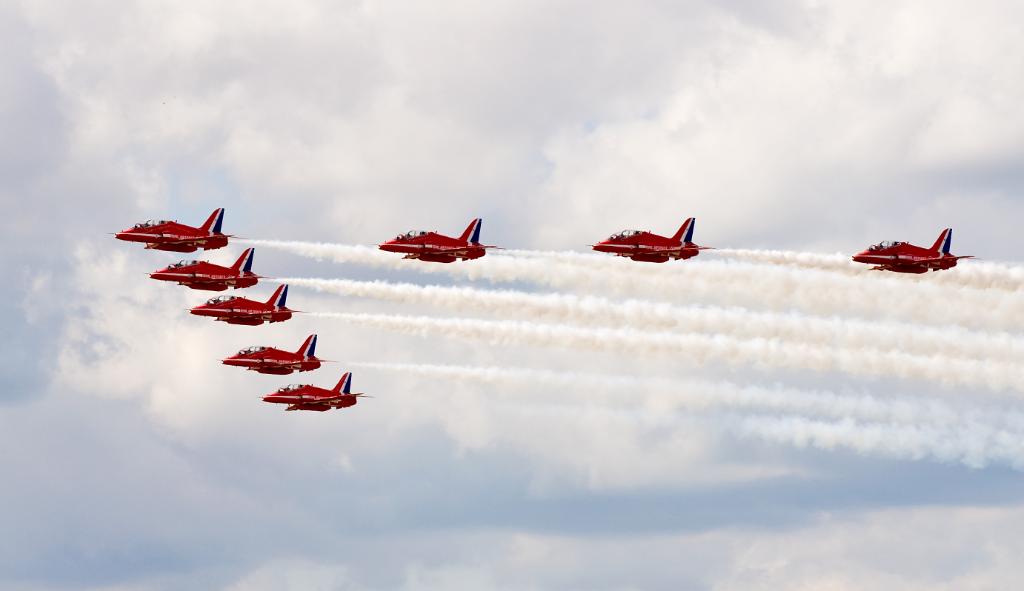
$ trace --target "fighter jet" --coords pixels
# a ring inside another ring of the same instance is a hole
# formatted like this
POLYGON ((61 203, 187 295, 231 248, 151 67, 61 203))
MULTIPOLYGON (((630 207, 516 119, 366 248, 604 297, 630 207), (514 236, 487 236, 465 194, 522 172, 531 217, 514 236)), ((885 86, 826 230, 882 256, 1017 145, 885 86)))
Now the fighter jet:
POLYGON ((405 254, 404 259, 417 259, 430 262, 450 263, 459 260, 477 259, 485 255, 487 249, 498 248, 492 245, 484 245, 479 242, 482 219, 478 218, 473 220, 460 237, 455 238, 439 234, 435 231, 410 231, 400 235, 389 241, 379 245, 380 250, 405 254))
POLYGON ((220 248, 226 246, 230 236, 222 233, 224 208, 217 208, 201 226, 197 228, 169 220, 147 220, 115 234, 116 238, 120 240, 145 243, 147 249, 181 252, 193 252, 200 248, 207 250, 220 248))
POLYGON ((240 350, 237 354, 222 360, 222 364, 246 368, 248 370, 264 374, 286 375, 296 371, 302 372, 318 369, 321 365, 321 360, 315 356, 315 349, 317 342, 317 334, 311 334, 295 352, 285 351, 273 347, 261 346, 253 346, 240 350))
POLYGON ((899 241, 883 241, 853 256, 852 261, 874 265, 871 270, 877 270, 917 274, 948 269, 956 266, 959 259, 975 258, 969 255, 959 256, 950 254, 952 228, 946 228, 939 236, 930 249, 899 241))
POLYGON ((266 302, 260 302, 237 296, 229 295, 217 296, 190 310, 193 315, 210 317, 228 324, 257 326, 267 322, 272 323, 285 321, 291 318, 293 313, 297 312, 286 307, 286 301, 288 293, 288 285, 280 285, 266 302))
POLYGON ((214 291, 223 291, 230 287, 235 289, 249 287, 258 283, 259 276, 251 271, 254 249, 249 247, 230 268, 203 261, 191 260, 184 260, 149 274, 151 278, 163 281, 171 281, 194 289, 214 291))
POLYGON ((334 389, 328 390, 310 385, 294 384, 279 389, 275 392, 263 397, 263 401, 271 403, 287 404, 286 411, 305 410, 322 412, 327 410, 344 408, 354 406, 360 397, 368 397, 362 393, 350 393, 352 374, 346 371, 334 389))
POLYGON ((687 259, 697 256, 701 250, 711 248, 694 244, 692 240, 695 223, 695 218, 688 218, 672 237, 661 236, 645 230, 627 230, 614 234, 607 239, 592 246, 593 250, 630 258, 635 261, 663 263, 671 259, 687 259))

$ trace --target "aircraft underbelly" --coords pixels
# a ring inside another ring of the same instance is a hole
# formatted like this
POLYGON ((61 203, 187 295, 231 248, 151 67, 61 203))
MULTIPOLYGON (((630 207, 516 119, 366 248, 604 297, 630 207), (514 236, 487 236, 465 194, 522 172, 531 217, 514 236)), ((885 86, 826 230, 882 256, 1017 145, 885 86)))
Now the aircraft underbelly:
POLYGON ((663 263, 668 261, 671 257, 666 254, 650 254, 639 253, 629 256, 632 260, 644 262, 663 263))

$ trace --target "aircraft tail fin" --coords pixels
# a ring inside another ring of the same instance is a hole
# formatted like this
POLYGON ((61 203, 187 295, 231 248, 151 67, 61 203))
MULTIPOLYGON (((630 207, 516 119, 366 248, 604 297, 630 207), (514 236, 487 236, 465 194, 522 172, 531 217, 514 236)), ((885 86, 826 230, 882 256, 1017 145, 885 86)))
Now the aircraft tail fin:
POLYGON ((200 230, 216 234, 222 233, 222 225, 225 211, 224 208, 218 208, 211 214, 200 228, 200 230))
POLYGON ((475 243, 479 243, 482 220, 480 217, 473 220, 460 237, 461 240, 471 244, 475 243))
POLYGON ((312 358, 315 354, 315 349, 317 342, 317 334, 311 334, 302 344, 298 350, 297 353, 301 355, 305 358, 312 358))
POLYGON ((695 225, 695 218, 690 217, 686 220, 679 229, 672 237, 674 241, 682 243, 691 243, 695 225))
POLYGON ((239 258, 232 266, 232 270, 247 272, 251 272, 252 262, 253 262, 254 248, 250 247, 245 250, 239 258))
POLYGON ((351 384, 352 376, 351 372, 345 372, 336 386, 334 387, 333 392, 337 393, 348 394, 350 393, 351 384))
POLYGON ((930 250, 943 254, 949 254, 951 246, 952 232, 952 228, 945 228, 942 232, 930 250))
POLYGON ((275 290, 267 302, 267 304, 280 308, 285 307, 288 294, 288 284, 282 284, 275 290))

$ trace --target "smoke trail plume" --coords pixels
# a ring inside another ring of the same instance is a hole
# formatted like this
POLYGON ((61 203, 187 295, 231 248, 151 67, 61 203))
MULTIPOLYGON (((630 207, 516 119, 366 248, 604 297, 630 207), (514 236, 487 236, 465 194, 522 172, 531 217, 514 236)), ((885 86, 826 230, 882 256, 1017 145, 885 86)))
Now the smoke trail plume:
POLYGON ((423 286, 405 283, 335 279, 285 278, 282 282, 346 296, 367 297, 402 303, 425 304, 461 311, 472 310, 524 319, 570 323, 591 326, 616 326, 717 334, 738 338, 777 339, 824 347, 901 351, 917 355, 938 355, 954 358, 990 359, 1018 363, 1024 362, 1024 340, 1007 334, 976 333, 955 327, 937 328, 886 322, 873 322, 835 317, 827 318, 711 307, 679 307, 667 303, 638 300, 614 301, 599 297, 568 294, 540 294, 506 290, 483 290, 465 287, 423 286))
POLYGON ((981 423, 1024 433, 1024 413, 976 404, 966 407, 932 399, 892 396, 881 398, 867 394, 844 394, 780 387, 744 386, 725 381, 647 377, 554 371, 525 368, 395 363, 391 362, 348 362, 348 366, 411 374, 426 378, 477 383, 514 385, 520 388, 537 388, 543 393, 553 389, 563 396, 575 392, 585 394, 585 400, 593 400, 596 393, 612 394, 621 405, 667 408, 689 411, 723 409, 789 413, 806 417, 833 419, 854 419, 871 422, 954 426, 966 423, 981 423))
POLYGON ((689 261, 675 265, 638 264, 626 260, 575 253, 539 253, 535 256, 503 256, 495 253, 475 261, 451 264, 434 264, 405 260, 369 247, 272 241, 247 241, 251 244, 279 249, 314 258, 430 273, 441 273, 470 279, 497 282, 526 281, 561 289, 674 301, 700 301, 773 310, 799 310, 818 315, 840 314, 947 326, 953 324, 970 328, 1004 330, 1024 330, 1024 294, 999 290, 985 290, 908 281, 903 277, 879 277, 880 273, 859 277, 814 270, 726 261, 689 261))
MULTIPOLYGON (((999 289, 1017 292, 1024 291, 1024 267, 1012 264, 975 261, 960 261, 955 269, 946 272, 907 276, 905 281, 935 283, 941 285, 968 287, 978 289, 999 289)), ((839 254, 828 254, 775 250, 731 249, 726 248, 709 251, 713 254, 756 263, 794 266, 809 269, 816 269, 863 277, 868 269, 866 265, 854 263, 849 255, 839 254)))
POLYGON ((570 373, 525 369, 378 363, 353 363, 358 367, 404 372, 425 377, 524 385, 540 388, 552 387, 561 394, 557 401, 544 407, 528 406, 517 410, 528 412, 551 412, 563 407, 567 416, 578 418, 578 407, 568 405, 574 389, 587 395, 577 400, 593 407, 595 389, 618 394, 608 406, 610 415, 628 421, 644 420, 662 425, 676 424, 673 413, 710 413, 705 420, 740 435, 800 447, 812 447, 829 450, 843 448, 862 453, 904 459, 930 458, 946 462, 958 462, 975 468, 1001 462, 1024 469, 1024 420, 1019 412, 1005 412, 994 409, 959 409, 937 401, 909 400, 882 400, 868 395, 852 396, 779 388, 743 387, 725 382, 688 381, 570 373))
POLYGON ((728 426, 739 434, 800 447, 813 447, 828 450, 839 448, 851 449, 859 453, 914 460, 931 458, 944 462, 957 462, 973 468, 981 468, 993 463, 1005 463, 1019 470, 1024 468, 1024 443, 1018 433, 976 423, 968 423, 950 428, 927 425, 896 425, 845 420, 837 421, 824 421, 795 416, 771 417, 734 417, 728 426))
POLYGON ((834 349, 763 339, 741 340, 724 336, 637 331, 630 329, 583 328, 563 325, 469 319, 399 316, 377 314, 317 313, 316 316, 340 319, 346 322, 420 336, 435 334, 498 345, 516 344, 652 355, 671 355, 678 361, 697 365, 712 362, 767 369, 806 369, 871 377, 893 377, 937 382, 946 385, 973 386, 999 390, 1024 388, 1022 369, 1013 364, 938 357, 917 356, 895 351, 886 352, 834 349))

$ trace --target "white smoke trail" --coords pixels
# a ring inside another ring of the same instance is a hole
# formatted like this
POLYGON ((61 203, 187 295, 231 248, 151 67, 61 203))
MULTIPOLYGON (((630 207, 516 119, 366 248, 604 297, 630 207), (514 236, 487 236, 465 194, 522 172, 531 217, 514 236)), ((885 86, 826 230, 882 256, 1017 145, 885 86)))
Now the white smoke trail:
POLYGON ((579 409, 565 404, 575 389, 588 395, 579 400, 593 407, 596 388, 619 394, 612 402, 617 408, 608 412, 613 416, 632 421, 638 418, 670 426, 676 423, 672 412, 726 412, 709 416, 708 420, 739 435, 802 447, 827 449, 846 448, 862 453, 905 459, 931 458, 979 468, 995 462, 1007 463, 1019 469, 1024 466, 1024 419, 1018 411, 959 409, 937 401, 882 400, 868 395, 852 396, 779 388, 743 387, 725 382, 688 381, 570 373, 514 368, 476 367, 356 362, 352 366, 410 373, 433 378, 438 377, 495 384, 508 382, 540 388, 555 387, 560 395, 557 403, 544 407, 526 407, 525 411, 548 412, 565 406, 566 414, 577 419, 579 409), (659 399, 653 402, 640 403, 653 395, 659 399), (664 397, 671 397, 671 404, 664 404, 664 397), (738 410, 755 414, 734 414, 738 410))
POLYGON ((849 255, 812 253, 793 251, 720 248, 709 252, 713 255, 741 259, 750 262, 779 265, 789 265, 820 270, 861 274, 868 270, 868 267, 862 264, 854 263, 849 255))
MULTIPOLYGON (((932 460, 944 463, 958 463, 977 470, 995 464, 1008 465, 1017 470, 1024 470, 1024 444, 1018 432, 1012 432, 986 425, 970 423, 951 427, 865 422, 846 419, 837 421, 820 420, 790 415, 774 416, 719 414, 701 418, 700 422, 744 438, 750 438, 802 448, 814 448, 829 451, 844 449, 863 455, 877 456, 901 460, 932 460)), ((605 420, 615 420, 633 425, 647 423, 661 430, 680 426, 689 416, 668 415, 662 412, 610 409, 604 409, 605 420)), ((562 404, 521 408, 509 407, 513 411, 535 416, 556 413, 568 421, 579 420, 580 408, 562 404)), ((588 413, 593 414, 595 409, 589 408, 588 413)))
POLYGON ((691 411, 727 409, 780 412, 809 417, 839 420, 850 419, 873 422, 954 426, 970 423, 986 424, 1024 434, 1024 413, 999 407, 986 407, 974 402, 968 407, 931 399, 888 397, 884 399, 866 394, 842 394, 826 391, 813 391, 782 387, 743 386, 726 381, 646 377, 553 371, 526 368, 395 363, 391 362, 348 362, 348 366, 411 374, 428 378, 441 378, 452 381, 507 384, 536 389, 543 393, 550 389, 558 390, 560 397, 576 392, 585 394, 585 401, 593 400, 595 392, 611 393, 622 405, 654 407, 691 411))
POLYGON ((413 271, 430 274, 442 274, 474 280, 486 280, 492 283, 526 281, 563 288, 600 288, 609 283, 607 277, 600 276, 589 269, 555 261, 547 261, 535 258, 509 256, 492 253, 483 258, 468 262, 445 264, 409 260, 395 254, 382 251, 371 246, 289 241, 255 240, 238 241, 255 246, 277 249, 317 260, 329 260, 337 263, 366 265, 393 270, 413 271))
POLYGON ((813 447, 828 450, 839 448, 851 449, 859 453, 915 460, 930 458, 945 462, 957 462, 973 468, 982 468, 994 463, 1005 463, 1019 470, 1024 468, 1024 443, 1019 434, 983 424, 969 423, 949 428, 930 425, 891 424, 860 422, 847 419, 839 421, 824 421, 795 416, 781 417, 766 417, 748 416, 733 418, 727 425, 739 434, 800 447, 813 447))
MULTIPOLYGON (((869 265, 852 262, 850 255, 814 253, 794 251, 720 248, 706 251, 704 256, 714 257, 718 256, 759 265, 783 266, 841 274, 868 282, 887 282, 891 285, 903 285, 908 284, 970 288, 976 290, 998 289, 1013 292, 1024 292, 1024 266, 1018 265, 970 260, 960 262, 954 269, 943 272, 920 274, 901 274, 895 277, 892 273, 872 272, 869 265)), ((542 258, 552 260, 566 260, 595 269, 614 271, 624 262, 622 258, 592 253, 518 250, 505 250, 500 254, 528 258, 542 258)), ((685 266, 673 265, 672 270, 685 270, 685 266)))
MULTIPOLYGON (((995 464, 1008 465, 1017 470, 1024 470, 1024 444, 1018 434, 986 425, 966 424, 955 427, 943 427, 865 422, 849 420, 828 421, 788 415, 776 416, 721 414, 698 418, 641 410, 598 409, 591 407, 586 412, 591 416, 600 410, 604 424, 615 421, 633 426, 647 424, 661 431, 687 425, 688 421, 696 421, 741 437, 804 448, 813 448, 831 451, 845 449, 864 455, 877 456, 901 460, 930 460, 946 463, 958 463, 977 470, 995 464)), ((566 421, 580 421, 581 412, 578 407, 558 403, 549 405, 515 406, 505 405, 508 410, 534 417, 555 414, 566 421)))
MULTIPOLYGON (((977 289, 999 289, 1018 292, 1024 290, 1024 267, 1010 264, 978 261, 960 261, 956 268, 945 272, 906 276, 906 281, 935 283, 943 285, 969 287, 977 289)), ((718 249, 707 252, 717 255, 734 258, 756 263, 794 266, 803 268, 816 269, 858 276, 864 276, 869 267, 852 261, 850 255, 838 254, 827 254, 776 250, 731 249, 718 249)))
POLYGON ((643 332, 630 329, 585 328, 563 325, 453 318, 416 317, 375 314, 315 313, 316 316, 339 319, 352 323, 421 336, 435 334, 498 345, 517 344, 654 355, 671 355, 678 361, 698 365, 713 361, 744 367, 802 369, 871 377, 894 377, 938 382, 942 384, 983 387, 998 391, 1024 388, 1024 376, 1020 367, 1013 364, 986 361, 918 356, 896 351, 887 352, 834 349, 763 339, 742 340, 718 335, 678 334, 659 332, 643 332))
POLYGON ((496 282, 528 281, 561 289, 598 292, 616 296, 639 295, 648 299, 691 302, 698 301, 779 310, 799 309, 815 315, 841 314, 947 326, 953 324, 970 328, 1004 330, 1024 330, 1024 294, 999 290, 986 290, 904 281, 904 276, 877 278, 880 273, 859 277, 814 270, 726 261, 690 261, 673 265, 640 264, 614 258, 575 253, 541 253, 528 257, 493 254, 470 263, 434 264, 405 260, 370 247, 273 241, 246 241, 250 244, 281 249, 299 255, 345 263, 367 264, 383 268, 411 270, 496 282))
POLYGON ((779 339, 818 346, 904 352, 919 355, 940 355, 953 358, 991 359, 1017 363, 1024 363, 1024 340, 1007 334, 976 333, 957 327, 936 328, 888 322, 873 322, 835 317, 825 318, 712 307, 680 307, 665 303, 639 300, 614 301, 599 297, 568 294, 540 294, 506 290, 483 290, 465 287, 423 286, 412 284, 337 279, 283 278, 284 283, 341 295, 374 298, 403 303, 426 304, 461 311, 472 310, 522 318, 597 326, 619 326, 718 334, 739 338, 779 339))

